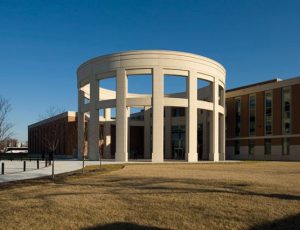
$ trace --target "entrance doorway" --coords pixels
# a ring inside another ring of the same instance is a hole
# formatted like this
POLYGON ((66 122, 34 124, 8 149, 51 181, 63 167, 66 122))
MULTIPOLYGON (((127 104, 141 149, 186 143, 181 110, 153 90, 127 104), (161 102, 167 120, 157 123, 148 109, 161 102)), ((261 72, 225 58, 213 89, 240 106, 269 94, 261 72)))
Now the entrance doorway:
POLYGON ((176 126, 172 126, 171 142, 172 144, 172 158, 180 160, 185 159, 185 150, 186 152, 185 145, 185 126, 183 125, 180 125, 176 126))
POLYGON ((144 127, 142 126, 130 126, 130 137, 129 154, 129 158, 132 159, 143 159, 144 157, 144 127))

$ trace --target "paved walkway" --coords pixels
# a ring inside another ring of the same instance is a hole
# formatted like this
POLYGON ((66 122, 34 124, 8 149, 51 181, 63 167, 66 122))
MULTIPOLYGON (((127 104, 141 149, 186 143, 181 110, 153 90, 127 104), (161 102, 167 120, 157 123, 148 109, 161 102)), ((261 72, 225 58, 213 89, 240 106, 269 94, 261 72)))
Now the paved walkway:
MULTIPOLYGON (((22 180, 37 178, 48 176, 52 175, 52 166, 45 167, 45 161, 40 161, 40 169, 37 169, 37 161, 26 161, 26 172, 23 171, 23 161, 2 161, 0 163, 4 162, 5 166, 5 174, 3 175, 0 174, 0 183, 22 180)), ((56 160, 54 165, 55 170, 55 174, 59 174, 78 170, 82 168, 82 161, 74 160, 56 160)), ((85 165, 99 165, 99 161, 85 161, 85 165)), ((109 161, 102 161, 102 164, 116 164, 121 162, 109 161)))

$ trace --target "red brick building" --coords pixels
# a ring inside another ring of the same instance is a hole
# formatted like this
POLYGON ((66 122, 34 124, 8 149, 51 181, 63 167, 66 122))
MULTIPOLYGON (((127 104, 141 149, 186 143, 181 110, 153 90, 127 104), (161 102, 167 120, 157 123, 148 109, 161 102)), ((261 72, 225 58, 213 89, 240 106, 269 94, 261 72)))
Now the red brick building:
MULTIPOLYGON (((58 144, 54 152, 57 158, 82 158, 78 156, 77 135, 77 113, 68 111, 47 119, 41 121, 28 126, 28 146, 30 154, 47 154, 51 152, 51 144, 58 144)), ((100 121, 103 118, 99 117, 99 154, 100 152, 102 158, 110 159, 115 157, 116 134, 115 131, 116 130, 114 117, 110 121, 106 121, 109 126, 110 132, 110 145, 104 149, 104 142, 106 138, 104 136, 104 121, 100 121)), ((144 136, 141 133, 140 126, 131 126, 132 131, 133 130, 130 141, 130 145, 135 149, 143 149, 143 143, 140 139, 144 136)), ((86 156, 88 151, 87 138, 87 129, 85 132, 85 143, 84 150, 86 156)), ((86 123, 85 127, 88 128, 88 123, 89 117, 85 116, 86 123)))
POLYGON ((263 82, 234 89, 228 90, 226 94, 226 125, 227 129, 226 134, 226 159, 274 160, 300 160, 300 77, 286 80, 275 79, 270 81, 263 82))
POLYGON ((30 154, 38 154, 49 153, 53 145, 55 146, 55 155, 60 156, 66 158, 70 158, 77 157, 77 121, 76 112, 66 112, 55 116, 41 121, 28 126, 28 146, 30 154))

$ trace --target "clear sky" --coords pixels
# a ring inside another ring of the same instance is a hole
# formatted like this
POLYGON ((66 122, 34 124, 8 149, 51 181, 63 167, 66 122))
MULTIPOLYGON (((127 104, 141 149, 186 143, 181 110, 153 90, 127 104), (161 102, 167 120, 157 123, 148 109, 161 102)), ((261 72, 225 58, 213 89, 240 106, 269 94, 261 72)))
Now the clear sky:
POLYGON ((39 115, 52 105, 69 110, 77 111, 77 100, 76 69, 83 62, 90 58, 114 52, 141 49, 166 49, 191 52, 212 58, 223 64, 227 71, 227 89, 247 84, 279 77, 284 79, 300 75, 300 1, 260 0, 215 1, 167 0, 151 1, 134 0, 114 1, 60 1, 0 0, 0 94, 10 100, 13 109, 10 115, 10 121, 15 124, 14 130, 16 139, 27 140, 27 125, 37 121, 39 115))

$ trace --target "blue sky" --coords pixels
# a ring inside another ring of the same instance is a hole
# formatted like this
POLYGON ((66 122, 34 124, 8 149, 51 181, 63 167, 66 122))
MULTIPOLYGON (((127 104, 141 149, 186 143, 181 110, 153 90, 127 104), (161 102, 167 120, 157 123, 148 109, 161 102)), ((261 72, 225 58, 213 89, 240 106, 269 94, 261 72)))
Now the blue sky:
POLYGON ((246 0, 232 1, 197 1, 185 0, 135 1, 129 0, 125 1, 44 1, 0 0, 0 94, 10 100, 13 109, 10 115, 10 121, 15 124, 14 130, 16 139, 27 140, 27 125, 36 121, 41 113, 51 106, 55 106, 69 110, 77 110, 76 69, 83 62, 90 58, 113 52, 141 49, 166 49, 190 52, 209 57, 218 61, 227 69, 227 89, 276 77, 285 78, 300 76, 300 1, 263 1, 246 0))

